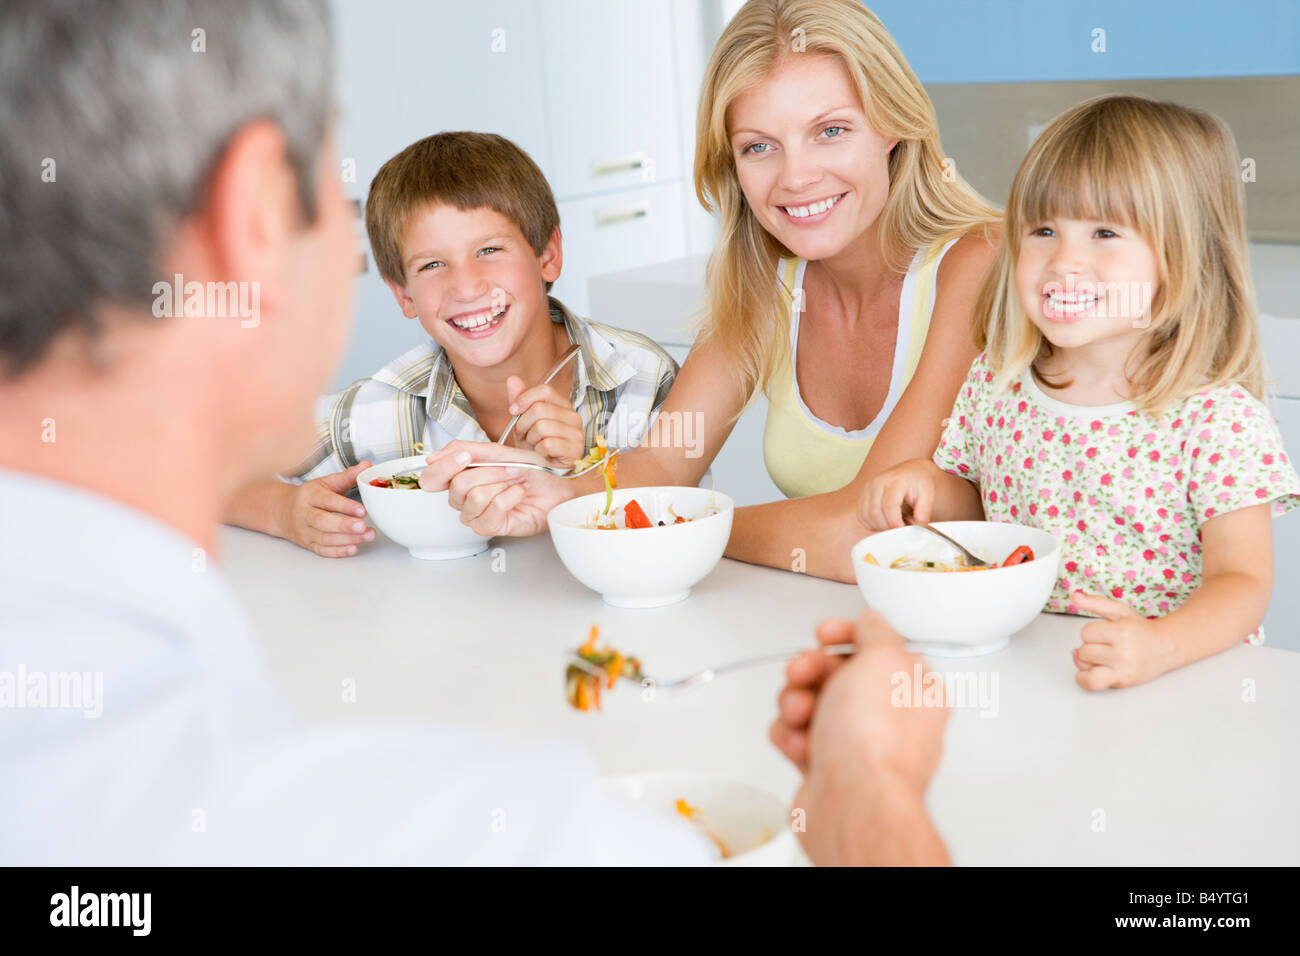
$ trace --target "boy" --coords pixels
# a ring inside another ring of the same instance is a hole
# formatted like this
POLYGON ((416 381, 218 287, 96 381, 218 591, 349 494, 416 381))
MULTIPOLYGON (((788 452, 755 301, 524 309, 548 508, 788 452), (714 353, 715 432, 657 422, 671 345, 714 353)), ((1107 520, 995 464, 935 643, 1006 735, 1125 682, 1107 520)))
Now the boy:
POLYGON ((538 452, 558 467, 568 467, 594 445, 597 433, 605 434, 611 448, 640 442, 678 371, 675 361, 648 337, 580 319, 547 293, 562 270, 562 247, 558 212, 549 186, 537 165, 516 145, 498 135, 446 131, 416 142, 385 163, 371 184, 365 217, 376 265, 405 316, 418 319, 431 339, 318 404, 319 429, 313 451, 293 474, 245 488, 227 507, 226 522, 283 537, 326 557, 348 557, 375 534, 363 524, 364 507, 347 496, 359 472, 374 462, 437 451, 453 440, 496 441, 514 413, 522 416, 506 443, 538 452), (582 349, 549 385, 538 384, 571 343, 582 349))

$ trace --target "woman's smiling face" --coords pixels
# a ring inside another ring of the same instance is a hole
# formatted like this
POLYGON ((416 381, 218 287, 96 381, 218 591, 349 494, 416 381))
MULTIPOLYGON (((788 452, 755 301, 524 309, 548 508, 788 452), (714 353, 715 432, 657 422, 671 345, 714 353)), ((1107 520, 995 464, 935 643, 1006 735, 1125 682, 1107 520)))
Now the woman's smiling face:
POLYGON ((796 256, 807 260, 829 259, 844 251, 872 227, 886 203, 889 188, 888 157, 897 142, 880 136, 867 121, 856 89, 842 62, 834 56, 795 53, 782 59, 761 83, 738 96, 727 109, 727 124, 739 182, 747 202, 764 228, 796 256))

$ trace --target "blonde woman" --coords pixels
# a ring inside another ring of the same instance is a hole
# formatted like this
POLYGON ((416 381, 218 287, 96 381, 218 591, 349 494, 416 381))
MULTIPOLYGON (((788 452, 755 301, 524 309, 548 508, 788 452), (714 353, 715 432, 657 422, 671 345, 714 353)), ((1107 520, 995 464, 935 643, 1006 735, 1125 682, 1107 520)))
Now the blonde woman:
POLYGON ((1046 610, 1101 617, 1083 628, 1074 656, 1077 683, 1088 689, 1132 686, 1246 640, 1257 644, 1273 581, 1271 517, 1300 506, 1300 483, 1266 404, 1264 364, 1246 249, 1242 189, 1235 145, 1225 125, 1211 114, 1134 96, 1110 96, 1080 104, 1054 120, 1033 145, 1014 179, 1006 216, 1006 240, 979 300, 981 354, 972 366, 933 459, 901 463, 866 484, 864 512, 874 530, 901 525, 904 508, 922 518, 1008 521, 1047 530, 1062 543, 1060 576, 1046 610))
MULTIPOLYGON (((750 0, 728 24, 711 57, 700 97, 695 165, 696 194, 720 220, 720 241, 709 263, 707 295, 695 343, 645 444, 619 462, 619 485, 691 485, 699 482, 745 408, 762 391, 771 397, 764 446, 766 467, 789 500, 737 510, 727 556, 851 582, 849 548, 864 532, 856 517, 859 494, 866 480, 903 460, 930 455, 974 353, 972 302, 994 254, 996 211, 963 181, 943 155, 932 104, 881 21, 856 0, 750 0), (677 430, 684 416, 697 416, 704 434, 690 458, 677 430)), ((599 489, 599 478, 565 481, 531 471, 509 476, 497 468, 458 469, 470 460, 500 457, 493 448, 457 444, 432 457, 424 487, 449 487, 465 522, 485 534, 530 534, 544 529, 546 511, 558 501, 599 489)))

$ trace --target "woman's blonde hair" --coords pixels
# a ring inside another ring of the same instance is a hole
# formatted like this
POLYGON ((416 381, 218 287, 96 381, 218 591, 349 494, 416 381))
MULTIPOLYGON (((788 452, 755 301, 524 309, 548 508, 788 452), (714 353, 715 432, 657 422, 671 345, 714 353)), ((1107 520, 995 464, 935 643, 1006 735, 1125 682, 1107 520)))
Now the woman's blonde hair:
POLYGON ((1107 222, 1132 228, 1153 248, 1161 286, 1150 302, 1150 344, 1145 354, 1131 356, 1131 380, 1142 408, 1153 412, 1202 389, 1234 381, 1262 400, 1265 396, 1265 370, 1246 246, 1243 192, 1235 143, 1227 125, 1208 112, 1136 96, 1110 95, 1083 102, 1055 118, 1035 141, 1016 173, 1005 214, 1005 237, 976 304, 976 338, 995 373, 994 388, 1001 389, 1052 348, 1024 311, 1015 284, 1015 266, 1026 231, 1055 217, 1107 222))
POLYGON ((946 165, 932 103, 885 26, 858 0, 750 0, 727 25, 715 48, 706 71, 699 102, 694 177, 698 201, 720 219, 719 241, 709 261, 706 297, 699 323, 700 337, 717 343, 730 360, 747 401, 766 389, 779 364, 788 357, 790 294, 776 278, 776 260, 793 255, 764 229, 745 200, 738 178, 726 122, 727 109, 739 95, 763 81, 783 59, 798 55, 832 55, 846 67, 872 128, 884 139, 899 139, 889 158, 889 196, 878 220, 883 260, 898 271, 906 269, 909 252, 996 222, 999 213, 946 165))

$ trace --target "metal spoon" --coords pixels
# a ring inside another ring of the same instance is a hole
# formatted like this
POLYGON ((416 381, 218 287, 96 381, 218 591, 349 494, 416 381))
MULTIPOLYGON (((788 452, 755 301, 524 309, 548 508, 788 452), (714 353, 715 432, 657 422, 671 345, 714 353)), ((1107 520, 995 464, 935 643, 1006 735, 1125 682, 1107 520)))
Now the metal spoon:
POLYGON ((590 465, 581 471, 574 472, 570 469, 566 469, 526 462, 510 461, 492 461, 470 462, 466 464, 464 468, 479 467, 509 467, 528 468, 547 472, 558 477, 569 479, 578 477, 598 468, 605 464, 605 458, 590 465))
MULTIPOLYGON (((577 472, 567 469, 521 461, 471 461, 462 467, 468 468, 477 467, 512 467, 533 469, 547 472, 558 477, 569 479, 576 478, 600 467, 605 463, 606 459, 602 459, 577 472)), ((395 478, 421 474, 426 469, 418 468, 399 473, 390 477, 395 478)), ((621 454, 626 448, 609 454, 621 454)))
POLYGON ((964 555, 970 567, 977 567, 992 566, 992 562, 981 559, 952 538, 927 523, 919 521, 909 514, 904 520, 910 525, 923 528, 941 538, 953 546, 964 555))
MULTIPOLYGON (((651 686, 657 691, 680 692, 712 682, 718 677, 730 672, 760 664, 783 660, 790 661, 809 650, 820 650, 825 653, 838 656, 853 655, 858 649, 857 644, 838 644, 808 648, 798 648, 737 660, 672 680, 661 680, 642 674, 642 686, 651 686)), ((608 677, 606 672, 573 653, 568 661, 571 665, 593 676, 608 677)))

